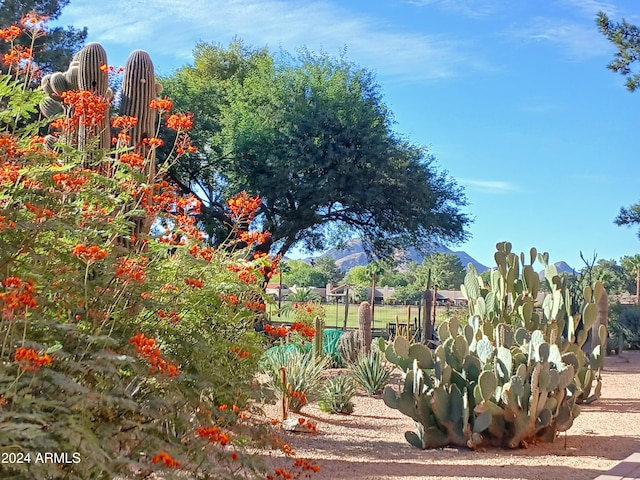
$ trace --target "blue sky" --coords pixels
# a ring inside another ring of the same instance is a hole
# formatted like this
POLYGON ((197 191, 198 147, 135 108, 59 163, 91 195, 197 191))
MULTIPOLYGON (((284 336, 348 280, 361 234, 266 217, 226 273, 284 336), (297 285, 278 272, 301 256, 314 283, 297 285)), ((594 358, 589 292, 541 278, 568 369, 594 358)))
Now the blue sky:
POLYGON ((640 93, 627 93, 623 77, 605 69, 615 50, 596 29, 595 14, 600 10, 640 25, 640 3, 636 0, 321 0, 317 1, 203 0, 72 0, 57 23, 89 28, 88 41, 99 41, 107 50, 110 65, 123 66, 130 51, 142 48, 150 53, 159 74, 165 75, 190 62, 196 41, 226 44, 236 35, 248 44, 292 51, 302 46, 338 55, 346 49, 347 58, 375 72, 387 105, 395 115, 396 130, 416 143, 428 146, 443 168, 464 187, 470 205, 465 209, 475 220, 470 229, 471 240, 451 248, 464 251, 490 267, 496 241, 511 240, 516 251, 527 251, 532 246, 550 253, 551 261, 564 260, 577 269, 583 266, 578 253, 608 259, 640 253, 637 229, 621 228, 612 223, 619 210, 640 200, 640 93))

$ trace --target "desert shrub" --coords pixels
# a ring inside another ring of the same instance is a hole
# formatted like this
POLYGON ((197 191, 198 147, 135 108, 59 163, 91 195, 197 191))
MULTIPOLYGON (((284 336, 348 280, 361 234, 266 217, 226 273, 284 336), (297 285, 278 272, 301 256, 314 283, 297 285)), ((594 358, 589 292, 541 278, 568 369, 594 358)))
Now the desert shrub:
MULTIPOLYGON (((48 142, 52 150, 32 134, 47 125, 32 120, 43 93, 24 90, 24 82, 0 75, 0 241, 0 452, 68 452, 73 462, 61 465, 42 462, 0 464, 0 477, 20 480, 36 478, 58 479, 143 478, 160 471, 162 478, 185 478, 185 471, 198 478, 248 478, 258 471, 259 463, 250 449, 267 443, 268 428, 251 420, 252 399, 259 393, 253 381, 262 347, 261 339, 252 329, 254 319, 265 308, 258 279, 272 264, 265 256, 254 259, 250 248, 208 248, 195 224, 200 204, 192 197, 183 197, 160 173, 149 179, 151 156, 135 158, 93 150, 88 137, 81 152, 75 144, 48 142), (133 230, 143 222, 167 228, 133 230)), ((72 122, 92 122, 93 108, 104 100, 87 92, 66 98, 90 98, 90 103, 68 105, 60 120, 58 138, 68 138, 86 125, 72 122)), ((245 227, 260 200, 241 193, 229 203, 229 215, 245 227)), ((178 134, 184 148, 189 142, 183 131, 178 134)))
POLYGON ((349 365, 351 375, 357 385, 361 387, 367 395, 371 396, 380 394, 388 383, 391 375, 391 369, 384 365, 382 359, 382 354, 378 351, 374 350, 370 354, 359 356, 357 360, 349 365))
POLYGON ((343 374, 339 374, 335 376, 327 378, 322 385, 320 391, 319 408, 323 411, 328 413, 343 414, 351 414, 354 409, 354 405, 351 400, 356 394, 356 389, 353 380, 350 376, 343 374))
POLYGON ((620 314, 617 320, 610 329, 614 331, 614 333, 621 331, 623 335, 625 343, 625 346, 631 349, 640 349, 640 308, 625 308, 620 314))
POLYGON ((313 301, 295 302, 292 307, 292 310, 295 322, 303 323, 308 326, 313 326, 315 318, 319 317, 324 320, 326 314, 324 306, 320 302, 319 300, 311 300, 313 301))
POLYGON ((326 365, 325 358, 314 359, 313 352, 302 352, 298 349, 277 349, 264 359, 263 368, 265 373, 269 375, 268 386, 279 399, 286 398, 288 411, 299 412, 310 401, 317 392, 320 384, 322 372, 326 365), (282 373, 284 369, 286 377, 284 381, 282 373))

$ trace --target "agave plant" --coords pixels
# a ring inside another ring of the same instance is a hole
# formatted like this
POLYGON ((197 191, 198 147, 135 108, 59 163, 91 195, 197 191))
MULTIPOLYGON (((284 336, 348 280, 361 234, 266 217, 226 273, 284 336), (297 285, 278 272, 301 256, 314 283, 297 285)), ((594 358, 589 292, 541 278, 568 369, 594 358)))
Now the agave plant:
POLYGON ((262 363, 263 369, 270 377, 268 386, 279 399, 286 397, 289 411, 299 412, 312 396, 317 393, 321 378, 321 374, 326 365, 325 357, 314 358, 312 351, 305 353, 295 349, 291 350, 279 349, 265 356, 262 363))
POLYGON ((354 411, 354 406, 351 400, 356 394, 356 388, 351 377, 344 374, 340 374, 327 379, 321 388, 319 406, 321 410, 328 413, 350 414, 354 411))
POLYGON ((359 386, 365 391, 367 395, 373 396, 382 393, 390 378, 391 374, 391 370, 383 364, 380 352, 373 350, 370 354, 359 356, 356 361, 349 365, 352 377, 358 386, 359 386))

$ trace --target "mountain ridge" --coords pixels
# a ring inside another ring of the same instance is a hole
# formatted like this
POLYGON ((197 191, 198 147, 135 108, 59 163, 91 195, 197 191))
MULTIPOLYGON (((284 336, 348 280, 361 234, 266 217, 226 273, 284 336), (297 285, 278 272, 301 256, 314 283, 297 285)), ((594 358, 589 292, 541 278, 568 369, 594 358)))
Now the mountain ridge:
MULTIPOLYGON (((356 266, 366 266, 370 261, 363 248, 361 239, 350 239, 340 248, 332 248, 320 255, 312 257, 307 257, 302 260, 308 263, 312 263, 314 259, 325 256, 332 258, 340 270, 346 272, 356 266)), ((496 267, 489 267, 479 262, 463 250, 459 250, 455 251, 443 245, 433 243, 429 253, 438 253, 455 254, 466 270, 469 263, 474 265, 479 274, 496 267)), ((421 264, 425 255, 414 248, 410 248, 405 252, 398 252, 398 256, 402 257, 403 261, 408 262, 412 261, 421 264)), ((574 269, 564 261, 559 261, 554 263, 559 273, 575 273, 574 269)), ((541 279, 544 279, 544 269, 538 272, 541 279)))
MULTIPOLYGON (((340 269, 345 272, 356 266, 366 266, 370 261, 363 248, 361 239, 353 239, 346 242, 342 248, 333 248, 323 253, 320 257, 326 256, 332 258, 340 269)), ((463 251, 454 251, 445 246, 433 243, 429 253, 440 253, 455 254, 465 268, 470 263, 474 265, 479 273, 489 270, 490 268, 482 264, 463 251)), ((398 252, 398 256, 402 257, 403 261, 408 262, 413 261, 417 263, 422 263, 425 255, 413 247, 404 252, 398 252)), ((309 257, 303 260, 309 262, 315 258, 319 257, 309 257)))

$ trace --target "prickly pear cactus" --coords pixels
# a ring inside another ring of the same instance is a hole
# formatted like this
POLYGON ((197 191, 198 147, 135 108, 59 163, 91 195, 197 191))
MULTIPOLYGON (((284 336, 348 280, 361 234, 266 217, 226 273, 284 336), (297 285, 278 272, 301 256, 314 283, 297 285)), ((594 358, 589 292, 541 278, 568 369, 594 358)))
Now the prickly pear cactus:
POLYGON ((513 253, 509 242, 497 243, 495 257, 497 268, 491 271, 489 284, 485 285, 473 267, 469 266, 462 291, 469 302, 470 314, 480 316, 485 322, 485 334, 493 339, 491 330, 500 322, 510 325, 516 334, 541 330, 546 341, 557 346, 562 355, 570 359, 575 368, 576 380, 579 388, 578 403, 591 402, 599 398, 601 390, 601 371, 606 348, 607 330, 598 326, 607 320, 598 321, 599 303, 606 302, 606 291, 600 282, 585 289, 579 311, 571 311, 571 301, 566 280, 559 276, 555 265, 549 263, 549 253, 539 253, 532 247, 527 258, 523 252, 518 256, 513 253), (536 260, 543 266, 546 283, 552 292, 545 297, 540 310, 535 304, 540 287, 540 279, 534 268, 536 260))
POLYGON ((421 344, 412 344, 399 336, 391 345, 383 346, 387 359, 405 372, 404 384, 399 392, 388 386, 383 397, 386 404, 411 417, 416 423, 416 431, 404 434, 410 444, 420 448, 431 448, 449 445, 465 445, 473 449, 487 445, 497 445, 518 448, 538 440, 553 441, 557 433, 568 430, 579 413, 578 403, 593 401, 599 397, 601 386, 600 372, 606 340, 606 327, 602 325, 592 330, 593 348, 589 355, 583 350, 598 313, 597 303, 606 293, 600 284, 586 290, 580 312, 569 312, 568 291, 553 267, 548 265, 548 254, 539 255, 535 249, 531 249, 527 265, 523 253, 519 257, 511 252, 511 245, 505 242, 497 245, 496 259, 497 269, 492 271, 486 284, 471 264, 461 290, 469 302, 470 316, 463 325, 455 317, 438 325, 440 343, 434 351, 421 344), (551 290, 540 309, 535 303, 541 282, 532 265, 536 260, 542 262, 551 290))
MULTIPOLYGON (((405 432, 406 441, 419 448, 436 448, 448 445, 465 446, 474 449, 489 445, 517 448, 538 440, 553 441, 556 433, 569 429, 578 413, 574 368, 564 363, 557 346, 544 343, 542 331, 536 331, 529 337, 522 337, 523 344, 515 342, 509 348, 483 335, 482 319, 471 317, 464 328, 455 322, 445 322, 442 331, 450 334, 434 352, 422 344, 411 344, 401 336, 385 349, 387 359, 405 371, 405 380, 400 392, 388 386, 382 395, 386 405, 411 417, 416 423, 416 431, 405 432)), ((501 328, 509 331, 510 327, 502 323, 501 328)))

